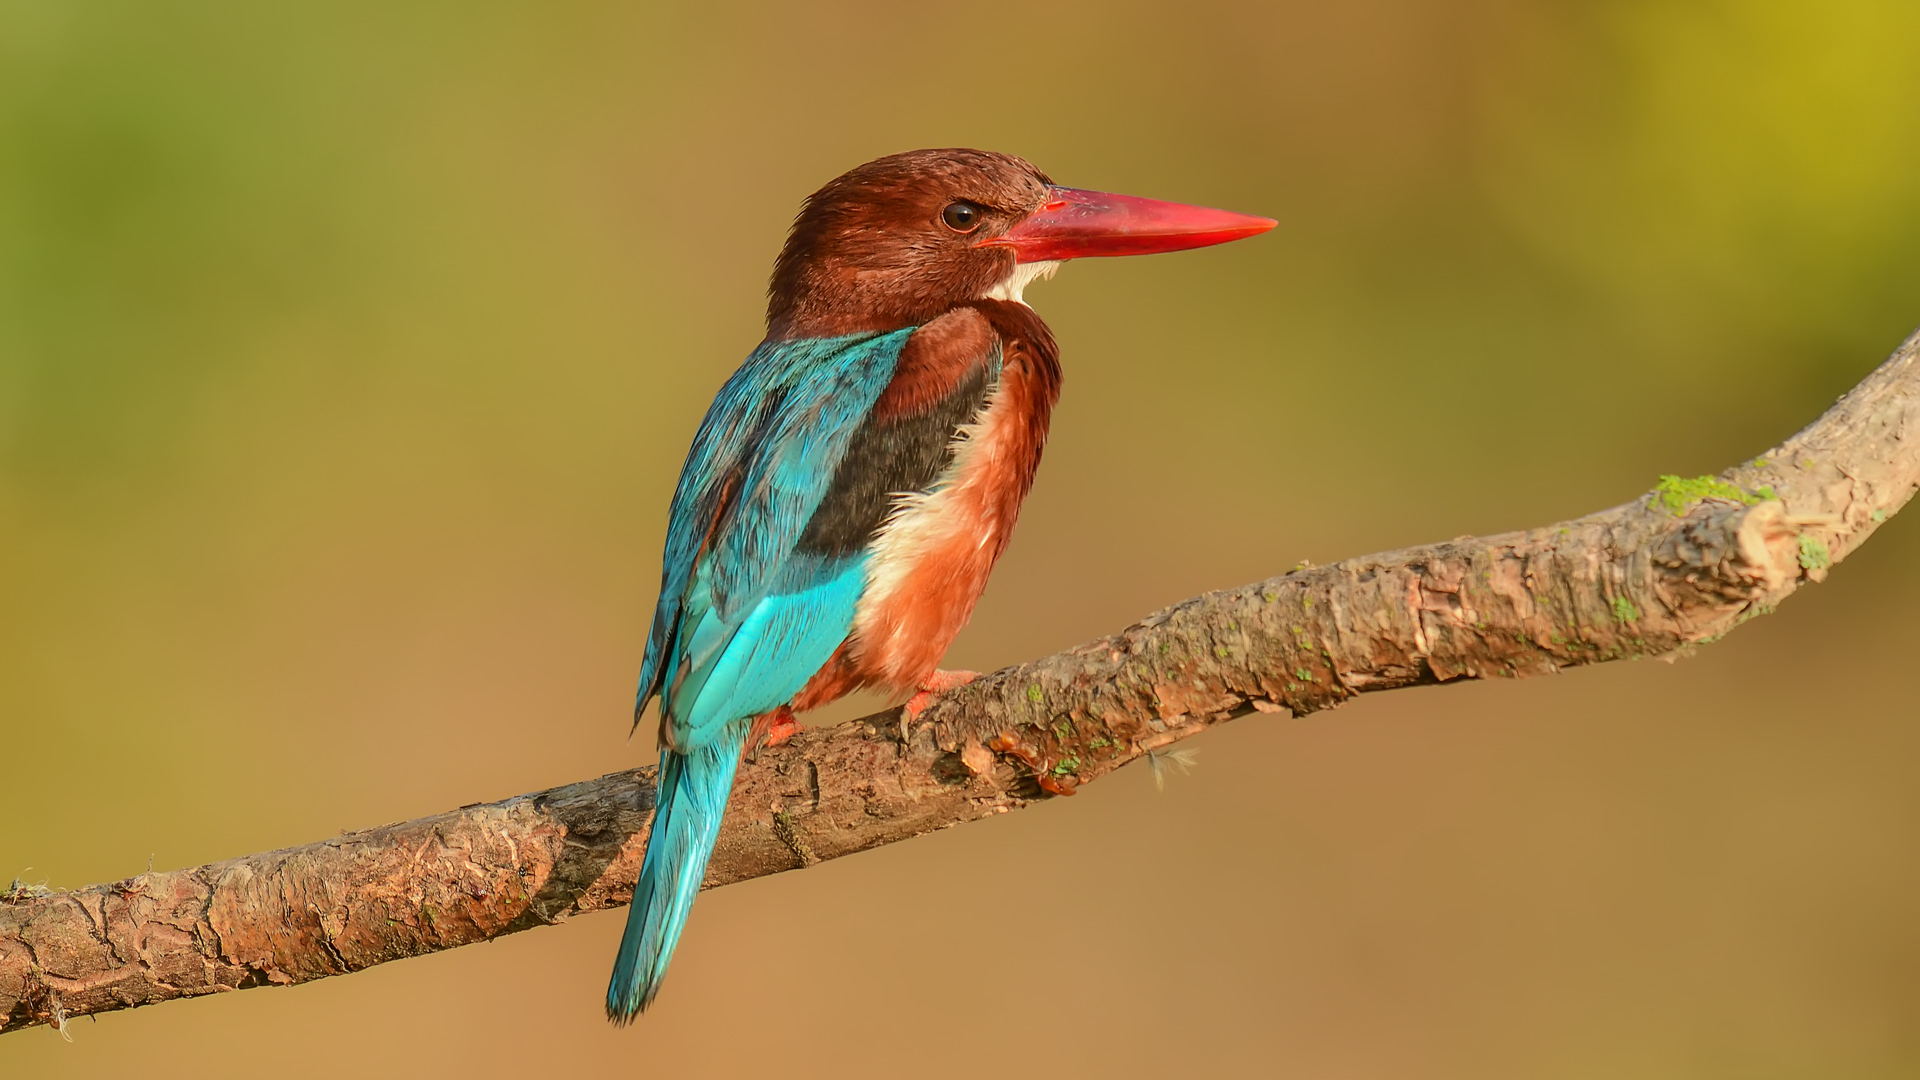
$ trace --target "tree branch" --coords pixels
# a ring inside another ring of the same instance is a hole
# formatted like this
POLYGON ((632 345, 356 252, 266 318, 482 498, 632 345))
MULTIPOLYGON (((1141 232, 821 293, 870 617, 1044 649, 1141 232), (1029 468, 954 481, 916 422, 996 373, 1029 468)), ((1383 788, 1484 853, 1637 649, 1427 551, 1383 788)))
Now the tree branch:
MULTIPOLYGON (((941 697, 912 725, 896 710, 801 734, 742 769, 706 881, 707 888, 794 869, 1066 794, 1137 758, 1250 711, 1303 714, 1335 706, 1360 693, 1465 679, 1524 676, 1612 660, 1681 654, 1774 607, 1804 581, 1819 581, 1920 488, 1920 333, 1816 422, 1775 449, 1714 479, 1666 479, 1650 496, 1560 525, 1360 557, 1190 599, 1104 639, 996 673, 941 697)), ((475 942, 629 902, 652 809, 654 769, 645 768, 268 853, 59 893, 15 883, 0 899, 0 1032, 226 989, 298 983, 475 942)))

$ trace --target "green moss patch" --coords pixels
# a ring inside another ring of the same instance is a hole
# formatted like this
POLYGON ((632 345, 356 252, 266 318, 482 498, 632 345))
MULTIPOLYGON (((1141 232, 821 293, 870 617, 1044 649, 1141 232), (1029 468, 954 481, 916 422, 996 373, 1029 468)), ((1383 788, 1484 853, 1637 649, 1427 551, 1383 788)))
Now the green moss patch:
POLYGON ((1801 567, 1808 570, 1823 570, 1829 568, 1832 564, 1831 554, 1824 542, 1817 537, 1803 534, 1798 540, 1798 560, 1801 567))
POLYGON ((1754 505, 1776 497, 1772 487, 1763 485, 1752 492, 1713 476, 1702 476, 1689 479, 1673 475, 1662 475, 1651 496, 1654 506, 1663 508, 1675 516, 1681 516, 1692 506, 1705 499, 1715 498, 1747 505, 1754 505))

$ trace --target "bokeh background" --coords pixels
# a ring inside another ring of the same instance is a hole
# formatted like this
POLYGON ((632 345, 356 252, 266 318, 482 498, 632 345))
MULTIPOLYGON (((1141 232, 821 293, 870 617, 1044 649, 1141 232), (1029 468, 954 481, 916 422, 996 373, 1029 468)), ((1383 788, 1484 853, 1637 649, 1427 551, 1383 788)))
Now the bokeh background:
MULTIPOLYGON (((1665 472, 1708 473, 1758 452, 1813 417, 1920 324, 1920 8, 1907 0, 1454 0, 997 4, 189 3, 0 0, 0 875, 72 886, 292 844, 630 767, 652 752, 626 725, 673 475, 709 395, 758 338, 765 274, 799 198, 853 163, 913 146, 976 145, 1025 154, 1065 182, 1279 217, 1274 235, 1208 252, 1076 264, 1028 294, 1063 341, 1068 389, 1022 530, 952 662, 987 669, 1072 645, 1195 592, 1403 544, 1538 525, 1628 500, 1665 472)), ((181 1003, 0 1037, 6 1077, 658 1075, 1261 1075, 1340 1078, 1909 1077, 1920 1074, 1920 734, 1914 692, 1920 522, 1899 518, 1820 586, 1692 659, 1392 694, 1304 720, 1251 717, 1200 740, 1199 768, 1158 795, 1143 768, 1027 812, 704 897, 657 1011, 623 1032, 600 1018, 617 912, 314 985, 181 1003)))

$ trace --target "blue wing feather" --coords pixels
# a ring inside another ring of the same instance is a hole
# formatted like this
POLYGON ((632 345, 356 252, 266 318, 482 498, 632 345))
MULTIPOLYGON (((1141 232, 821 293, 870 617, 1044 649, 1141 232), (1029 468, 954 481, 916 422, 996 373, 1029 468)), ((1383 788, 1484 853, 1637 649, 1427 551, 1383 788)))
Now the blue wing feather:
POLYGON ((789 567, 793 582, 784 579, 753 608, 724 649, 703 673, 696 668, 666 707, 675 727, 676 741, 699 746, 734 719, 758 715, 789 701, 827 660, 850 631, 866 577, 865 556, 821 561, 825 566, 789 567))
MULTIPOLYGON (((794 546, 821 501, 858 424, 886 387, 910 331, 762 343, 719 391, 689 449, 670 511, 660 575, 660 595, 639 676, 636 716, 658 692, 666 700, 692 701, 673 689, 684 677, 711 664, 778 581, 789 592, 806 588, 808 574, 838 578, 846 567, 786 567, 794 546)), ((819 658, 825 664, 838 639, 819 658)))
MULTIPOLYGON (((841 581, 839 600, 815 613, 828 616, 848 607, 844 589, 858 585, 845 566, 803 561, 790 566, 795 545, 827 490, 859 424, 888 383, 911 328, 890 333, 764 342, 722 388, 697 432, 672 502, 659 599, 643 662, 635 716, 657 692, 676 741, 695 732, 681 729, 682 719, 708 710, 677 684, 691 678, 702 688, 713 685, 711 666, 732 654, 734 640, 770 593, 805 593, 830 581, 841 581)), ((792 696, 830 655, 852 623, 849 608, 830 643, 834 619, 822 621, 784 652, 747 642, 741 658, 779 654, 783 658, 765 673, 757 663, 736 667, 736 677, 753 680, 784 674, 805 656, 818 652, 813 667, 764 711, 792 696)), ((758 625, 790 636, 801 624, 769 613, 758 625)), ((790 608, 797 602, 782 600, 775 607, 790 608)))
POLYGON ((910 329, 887 334, 764 343, 723 387, 696 435, 672 502, 661 590, 643 664, 635 717, 657 691, 668 743, 662 750, 653 824, 607 996, 608 1016, 623 1023, 653 1001, 713 850, 750 718, 785 703, 798 693, 849 633, 865 582, 866 554, 832 555, 795 550, 808 523, 825 496, 856 432, 891 379, 910 329))

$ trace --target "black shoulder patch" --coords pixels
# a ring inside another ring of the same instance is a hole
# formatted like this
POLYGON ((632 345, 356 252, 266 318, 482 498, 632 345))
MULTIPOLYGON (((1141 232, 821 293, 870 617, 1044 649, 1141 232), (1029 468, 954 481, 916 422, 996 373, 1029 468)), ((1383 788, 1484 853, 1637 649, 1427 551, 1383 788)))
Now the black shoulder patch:
POLYGON ((961 426, 974 420, 992 387, 986 358, 957 383, 953 391, 920 413, 881 419, 870 415, 854 437, 828 491, 796 544, 799 551, 831 556, 851 556, 866 547, 892 510, 894 494, 928 490, 952 460, 953 443, 961 426))

